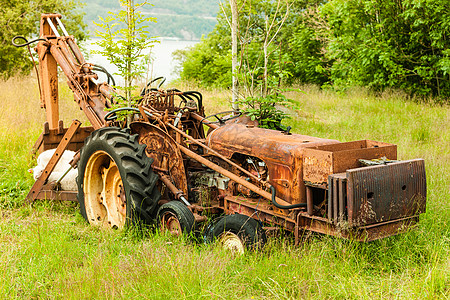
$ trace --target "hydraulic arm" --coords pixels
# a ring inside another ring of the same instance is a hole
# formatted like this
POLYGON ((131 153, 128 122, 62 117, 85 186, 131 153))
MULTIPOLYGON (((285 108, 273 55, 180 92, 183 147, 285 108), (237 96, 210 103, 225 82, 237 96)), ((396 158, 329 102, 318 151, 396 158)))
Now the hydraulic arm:
POLYGON ((92 70, 94 66, 86 62, 73 36, 69 35, 61 21, 61 14, 41 14, 40 39, 36 49, 39 56, 41 95, 41 102, 45 107, 50 128, 57 128, 59 119, 58 104, 58 77, 57 66, 59 65, 67 78, 69 86, 74 93, 74 98, 76 102, 84 112, 94 129, 98 129, 104 126, 105 122, 104 117, 107 112, 103 109, 111 107, 111 100, 115 92, 113 88, 106 83, 97 84, 95 80, 99 78, 92 70))

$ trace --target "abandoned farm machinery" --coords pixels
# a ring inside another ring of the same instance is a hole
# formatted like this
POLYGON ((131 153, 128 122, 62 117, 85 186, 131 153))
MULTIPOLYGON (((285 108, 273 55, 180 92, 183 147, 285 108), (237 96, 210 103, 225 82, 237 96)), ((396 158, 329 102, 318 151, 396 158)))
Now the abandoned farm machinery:
POLYGON ((243 251, 245 247, 260 247, 266 240, 265 230, 280 228, 293 233, 297 243, 304 230, 363 241, 370 241, 403 232, 418 222, 420 214, 425 212, 426 198, 426 179, 423 159, 397 161, 397 145, 368 140, 345 142, 259 128, 258 124, 240 112, 226 112, 205 117, 204 100, 199 92, 153 87, 155 82, 150 83, 143 89, 137 106, 110 110, 118 94, 108 83, 98 83, 96 71, 101 69, 85 61, 73 37, 67 33, 58 14, 42 14, 40 36, 36 49, 39 57, 41 104, 46 109, 47 122, 34 148, 40 152, 50 149, 57 149, 27 196, 28 202, 45 198, 79 201, 82 216, 92 225, 117 228, 140 223, 155 224, 175 234, 190 233, 203 228, 203 236, 208 240, 218 239, 227 247, 243 251), (58 65, 64 73, 75 100, 93 126, 80 127, 80 122, 76 120, 66 129, 59 119, 58 104, 58 65), (70 165, 78 170, 77 191, 59 191, 58 185, 46 180, 66 149, 77 151, 70 165), (132 121, 126 124, 117 117, 121 110, 133 113, 132 121))

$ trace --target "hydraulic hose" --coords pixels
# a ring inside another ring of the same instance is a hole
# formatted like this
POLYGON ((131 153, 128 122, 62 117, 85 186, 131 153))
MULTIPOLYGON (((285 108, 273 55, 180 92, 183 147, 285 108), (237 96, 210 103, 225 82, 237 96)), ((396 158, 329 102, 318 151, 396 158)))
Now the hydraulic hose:
MULTIPOLYGON (((140 113, 140 111, 138 108, 130 107, 121 107, 123 108, 118 108, 108 112, 104 117, 104 120, 107 121, 111 121, 117 118, 117 116, 111 116, 117 112, 122 111, 134 111, 140 113)), ((150 112, 145 111, 146 115, 150 117, 154 117, 153 116, 150 112)))
POLYGON ((99 65, 93 64, 93 70, 95 71, 99 71, 104 73, 107 77, 107 82, 109 85, 111 80, 113 86, 117 85, 112 75, 103 67, 99 65))
POLYGON ((153 83, 159 80, 161 81, 158 85, 156 90, 159 89, 166 80, 166 78, 162 76, 160 76, 148 82, 144 88, 142 90, 140 94, 143 98, 148 91, 148 90, 152 90, 152 88, 149 89, 149 86, 153 83))
POLYGON ((295 208, 306 207, 307 205, 306 203, 302 203, 290 205, 282 205, 276 202, 276 191, 275 189, 271 184, 270 188, 272 192, 272 202, 277 208, 284 209, 291 209, 295 208))
POLYGON ((35 42, 42 41, 48 41, 45 39, 41 38, 37 38, 30 41, 29 41, 23 36, 15 36, 12 40, 12 44, 16 47, 21 47, 28 46, 33 43, 35 42), (17 39, 21 39, 25 41, 26 42, 22 44, 18 44, 15 42, 17 39))

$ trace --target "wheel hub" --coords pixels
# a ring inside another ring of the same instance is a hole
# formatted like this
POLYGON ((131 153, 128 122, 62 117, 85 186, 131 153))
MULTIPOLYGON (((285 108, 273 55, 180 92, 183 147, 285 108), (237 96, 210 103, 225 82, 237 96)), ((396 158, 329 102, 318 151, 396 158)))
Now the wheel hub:
POLYGON ((231 252, 240 254, 244 254, 245 248, 245 246, 243 242, 239 236, 231 232, 224 232, 219 238, 219 242, 222 246, 224 248, 231 251, 231 252))
POLYGON ((84 177, 84 184, 83 188, 85 199, 86 214, 90 223, 96 225, 116 229, 124 227, 126 220, 126 200, 125 191, 118 167, 110 155, 103 151, 96 151, 89 159, 86 165, 84 177))
POLYGON ((169 212, 162 214, 161 221, 161 230, 165 230, 169 232, 173 236, 180 236, 182 233, 181 225, 177 217, 169 212))

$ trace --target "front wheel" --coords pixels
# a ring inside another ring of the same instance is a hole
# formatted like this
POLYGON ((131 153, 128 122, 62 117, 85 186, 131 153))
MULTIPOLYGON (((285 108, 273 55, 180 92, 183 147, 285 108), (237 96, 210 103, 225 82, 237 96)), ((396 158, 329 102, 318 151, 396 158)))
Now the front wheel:
POLYGON ((195 218, 193 214, 183 203, 176 201, 172 201, 162 205, 159 209, 157 214, 158 218, 158 223, 161 231, 168 231, 171 235, 175 236, 179 236, 183 234, 190 234, 194 228, 195 222, 195 218))
POLYGON ((253 250, 261 249, 267 241, 265 232, 259 223, 255 220, 247 216, 240 214, 226 215, 218 221, 209 231, 206 237, 207 242, 211 242, 215 240, 224 248, 229 250, 234 253, 243 254, 246 249, 253 250))
POLYGON ((95 131, 86 139, 85 144, 81 150, 80 160, 78 164, 78 176, 77 180, 78 190, 77 198, 80 204, 80 211, 83 217, 91 224, 104 227, 115 228, 123 228, 124 226, 143 222, 148 224, 152 221, 160 196, 159 191, 156 187, 158 176, 152 172, 151 165, 153 160, 145 155, 145 145, 138 144, 138 135, 130 135, 128 131, 113 127, 106 127, 95 131))

